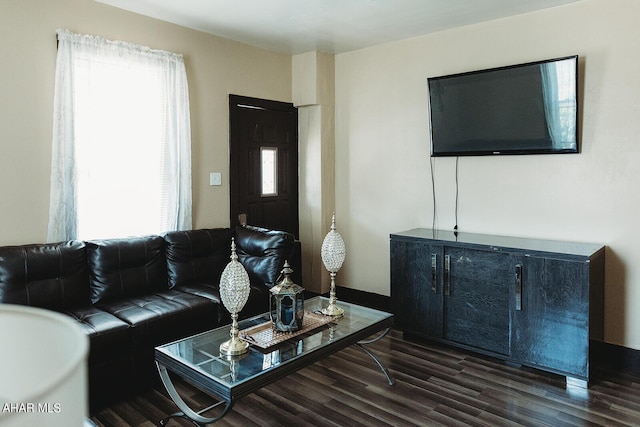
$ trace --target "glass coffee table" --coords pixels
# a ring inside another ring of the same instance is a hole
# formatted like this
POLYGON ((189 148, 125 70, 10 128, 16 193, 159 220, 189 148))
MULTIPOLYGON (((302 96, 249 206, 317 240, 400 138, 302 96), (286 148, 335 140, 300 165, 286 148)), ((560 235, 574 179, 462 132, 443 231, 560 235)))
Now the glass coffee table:
MULTIPOLYGON (((339 306, 344 309, 344 316, 265 349, 258 345, 250 345, 248 352, 239 356, 231 357, 219 355, 219 344, 229 339, 230 325, 225 326, 155 348, 155 359, 161 379, 170 396, 180 411, 160 421, 160 425, 165 425, 170 418, 183 417, 200 426, 212 423, 222 418, 230 411, 237 400, 281 378, 352 345, 356 345, 368 354, 379 367, 391 386, 394 382, 387 368, 366 345, 377 341, 384 337, 392 326, 393 314, 339 301, 339 306), (197 411, 189 407, 176 390, 169 375, 169 371, 181 377, 188 382, 219 400, 216 404, 197 411), (213 411, 217 416, 211 417, 201 415, 213 411), (378 332, 375 338, 365 340, 378 332)), ((269 313, 239 321, 239 329, 247 331, 260 330, 261 326, 269 321, 269 313)), ((316 314, 328 304, 328 298, 316 297, 305 301, 305 311, 316 314)))

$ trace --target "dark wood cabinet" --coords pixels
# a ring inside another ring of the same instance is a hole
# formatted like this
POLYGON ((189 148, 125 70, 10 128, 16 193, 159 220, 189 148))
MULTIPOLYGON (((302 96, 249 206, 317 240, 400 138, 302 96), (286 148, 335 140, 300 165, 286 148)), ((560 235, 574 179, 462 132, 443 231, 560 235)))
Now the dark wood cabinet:
POLYGON ((589 375, 589 339, 603 340, 603 290, 601 274, 593 270, 604 271, 603 265, 598 265, 604 256, 592 261, 545 258, 536 255, 521 259, 520 264, 523 270, 523 280, 522 309, 514 312, 513 321, 514 331, 512 354, 514 358, 525 361, 528 365, 542 368, 549 367, 556 372, 569 374, 580 379, 587 379, 589 375))
POLYGON ((437 267, 442 257, 442 247, 438 245, 431 245, 425 242, 398 241, 391 245, 391 259, 396 261, 391 263, 392 275, 398 284, 393 300, 397 312, 402 312, 402 316, 394 318, 395 326, 405 331, 424 336, 442 338, 443 326, 443 300, 441 275, 442 269, 437 267))
POLYGON ((437 230, 416 229, 391 235, 391 303, 397 327, 407 333, 443 342, 525 365, 543 369, 583 381, 589 380, 589 340, 603 340, 604 249, 602 245, 450 232, 437 230))
POLYGON ((444 246, 444 329, 443 335, 446 340, 505 355, 509 355, 510 331, 510 319, 509 304, 511 289, 508 282, 511 262, 509 254, 474 249, 466 247, 444 246))

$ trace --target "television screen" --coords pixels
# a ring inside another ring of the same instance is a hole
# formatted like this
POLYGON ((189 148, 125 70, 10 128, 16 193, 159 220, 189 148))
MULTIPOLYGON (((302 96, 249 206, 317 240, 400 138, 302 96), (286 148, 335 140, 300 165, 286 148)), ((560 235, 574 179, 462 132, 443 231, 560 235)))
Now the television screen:
POLYGON ((578 153, 577 123, 578 119, 577 85, 578 77, 578 56, 566 57, 506 67, 428 78, 431 132, 431 156, 568 153, 578 153))

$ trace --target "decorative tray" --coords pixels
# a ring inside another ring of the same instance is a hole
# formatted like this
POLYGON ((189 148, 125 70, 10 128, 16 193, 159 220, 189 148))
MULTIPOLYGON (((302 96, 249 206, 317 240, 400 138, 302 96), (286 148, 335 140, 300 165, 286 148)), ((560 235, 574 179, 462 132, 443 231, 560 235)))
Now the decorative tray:
POLYGON ((274 329, 270 321, 239 331, 239 338, 246 342, 255 345, 264 349, 268 348, 315 329, 332 322, 333 317, 319 314, 305 310, 303 320, 303 325, 301 329, 291 332, 283 332, 274 329))

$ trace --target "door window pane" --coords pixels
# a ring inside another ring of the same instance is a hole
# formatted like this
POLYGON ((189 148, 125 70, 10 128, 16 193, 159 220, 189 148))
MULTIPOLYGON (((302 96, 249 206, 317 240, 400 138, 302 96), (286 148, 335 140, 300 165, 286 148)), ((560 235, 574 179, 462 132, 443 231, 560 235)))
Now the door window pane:
POLYGON ((262 196, 277 196, 277 148, 273 148, 261 147, 261 180, 262 196))

